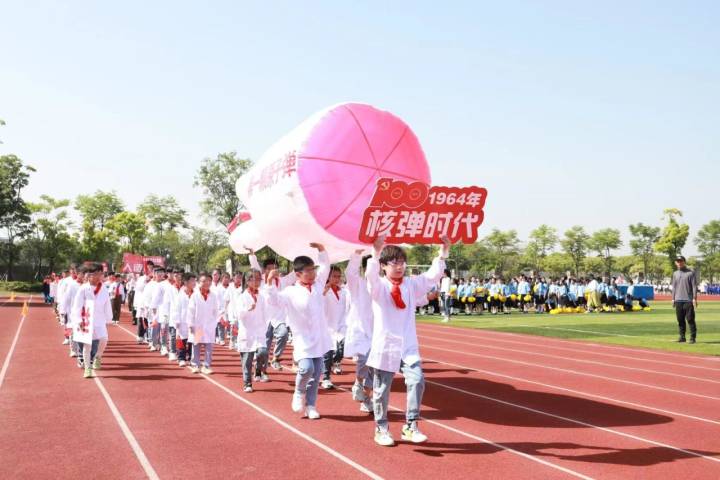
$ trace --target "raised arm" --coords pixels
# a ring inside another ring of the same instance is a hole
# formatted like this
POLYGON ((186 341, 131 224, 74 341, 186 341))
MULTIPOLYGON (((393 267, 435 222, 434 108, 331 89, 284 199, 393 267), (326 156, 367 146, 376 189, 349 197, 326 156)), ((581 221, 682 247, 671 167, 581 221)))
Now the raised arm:
POLYGON ((375 300, 379 299, 383 290, 383 286, 380 276, 380 265, 379 261, 385 242, 385 236, 381 235, 374 240, 372 257, 368 259, 365 276, 368 285, 368 289, 371 297, 375 300))
POLYGON ((416 286, 420 291, 417 292, 418 295, 426 293, 439 282, 445 269, 445 260, 449 254, 450 242, 447 236, 442 236, 443 245, 438 255, 434 260, 430 269, 422 274, 414 277, 416 286))
POLYGON ((311 243, 310 246, 318 250, 318 269, 315 281, 315 288, 324 289, 328 279, 330 272, 330 263, 329 256, 324 246, 318 243, 311 243))

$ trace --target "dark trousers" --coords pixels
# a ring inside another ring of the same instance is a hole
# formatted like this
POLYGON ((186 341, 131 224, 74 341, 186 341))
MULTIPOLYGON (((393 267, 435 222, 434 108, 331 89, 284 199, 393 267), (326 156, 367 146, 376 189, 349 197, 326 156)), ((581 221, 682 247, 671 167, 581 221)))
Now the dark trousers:
POLYGON ((137 337, 141 338, 145 338, 147 331, 148 326, 147 319, 139 317, 138 316, 138 320, 137 327, 138 325, 137 333, 137 337))
POLYGON ((686 328, 686 322, 690 328, 690 335, 692 339, 696 339, 697 329, 695 319, 695 314, 693 302, 675 302, 676 317, 678 322, 679 334, 681 338, 685 338, 686 328))
POLYGON ((187 339, 182 339, 178 336, 176 340, 176 345, 178 360, 183 360, 189 363, 191 355, 192 345, 189 343, 187 339))
POLYGON ((112 299, 112 309, 113 321, 115 322, 119 322, 120 314, 121 313, 122 299, 121 297, 116 297, 112 299))

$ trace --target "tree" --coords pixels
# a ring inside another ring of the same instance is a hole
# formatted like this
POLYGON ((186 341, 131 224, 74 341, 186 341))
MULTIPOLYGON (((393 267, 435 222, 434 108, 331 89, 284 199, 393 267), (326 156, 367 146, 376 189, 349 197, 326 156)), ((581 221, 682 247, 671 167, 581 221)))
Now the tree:
POLYGON ((714 282, 715 275, 720 267, 720 220, 713 220, 702 226, 697 235, 695 242, 700 252, 704 257, 702 262, 703 270, 711 282, 714 282))
MULTIPOLYGON (((407 261, 409 265, 430 265, 437 254, 437 247, 430 245, 418 244, 420 245, 414 245, 407 249, 407 261)), ((450 257, 456 259, 451 253, 450 257)))
POLYGON ((628 225, 630 232, 633 237, 629 244, 631 248, 633 255, 637 257, 641 260, 643 266, 642 271, 644 279, 647 279, 650 268, 650 264, 654 255, 654 246, 660 236, 660 228, 646 225, 640 223, 628 225))
POLYGON ((557 230, 556 229, 545 224, 541 225, 530 233, 531 241, 537 246, 539 258, 543 258, 554 249, 558 242, 557 230))
MULTIPOLYGON (((6 122, 2 119, 0 119, 0 126, 2 126, 6 125, 6 122)), ((0 144, 4 143, 1 140, 0 139, 0 144)))
POLYGON ((185 218, 187 214, 186 210, 179 206, 176 199, 171 195, 160 197, 153 193, 145 198, 143 202, 138 205, 137 212, 140 216, 145 218, 154 231, 161 237, 165 231, 179 227, 183 227, 187 228, 187 222, 185 218))
POLYGON ((68 259, 75 253, 77 245, 76 239, 69 233, 72 225, 67 209, 70 205, 70 199, 56 199, 47 195, 42 195, 39 202, 27 203, 32 215, 33 224, 32 231, 32 237, 27 240, 25 245, 35 262, 36 276, 42 276, 43 260, 47 260, 49 272, 53 272, 58 263, 62 260, 68 259))
POLYGON ((0 249, 5 264, 8 280, 13 280, 13 268, 19 253, 19 247, 16 242, 25 237, 31 232, 30 217, 30 210, 21 196, 22 189, 28 185, 31 173, 36 171, 33 167, 24 164, 20 158, 12 154, 0 156, 0 232, 4 233, 3 243, 0 249))
POLYGON ((673 265, 675 258, 680 255, 689 235, 689 225, 678 223, 683 214, 679 209, 670 208, 664 210, 664 217, 667 222, 660 237, 655 244, 655 249, 657 252, 664 253, 668 258, 670 265, 673 265))
POLYGON ((97 191, 91 195, 79 195, 76 200, 75 206, 82 216, 82 240, 81 244, 83 257, 88 260, 111 260, 117 252, 118 245, 114 239, 114 233, 106 228, 106 224, 116 215, 124 210, 124 204, 114 191, 110 192, 97 191))
POLYGON ((554 252, 546 256, 542 261, 540 265, 541 270, 553 277, 561 277, 573 269, 574 263, 572 257, 566 253, 554 252))
POLYGON ((575 226, 564 232, 564 238, 560 241, 563 251, 571 257, 574 267, 574 275, 579 275, 580 269, 587 252, 587 242, 590 237, 587 234, 582 226, 575 226))
POLYGON ((147 234, 147 229, 145 219, 137 213, 126 211, 115 214, 107 223, 106 227, 111 233, 112 240, 119 242, 121 247, 128 252, 141 252, 141 248, 147 234))
POLYGON ((214 231, 196 227, 192 227, 189 236, 183 239, 175 255, 175 262, 181 265, 189 265, 192 271, 199 273, 208 269, 210 260, 215 251, 226 246, 226 237, 214 231))
POLYGON ((247 172, 252 166, 252 160, 237 158, 237 152, 220 153, 214 158, 204 158, 194 181, 194 186, 201 186, 204 197, 199 204, 205 216, 216 220, 222 225, 227 227, 237 214, 241 205, 236 193, 235 186, 238 178, 247 172))
POLYGON ((594 232, 587 242, 587 247, 592 250, 598 253, 598 256, 602 258, 605 266, 605 274, 609 276, 612 272, 612 257, 611 252, 619 248, 622 244, 621 235, 619 230, 610 228, 606 228, 594 232))
POLYGON ((490 262, 494 269, 499 275, 503 275, 509 270, 509 266, 518 254, 518 245, 519 241, 515 230, 503 231, 494 228, 489 235, 484 238, 483 242, 487 248, 490 262))

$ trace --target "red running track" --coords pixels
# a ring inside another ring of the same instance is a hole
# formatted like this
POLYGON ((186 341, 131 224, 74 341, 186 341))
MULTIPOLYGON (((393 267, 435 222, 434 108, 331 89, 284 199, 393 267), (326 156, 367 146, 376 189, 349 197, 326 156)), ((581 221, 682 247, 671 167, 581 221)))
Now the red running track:
MULTIPOLYGON (((655 351, 627 348, 597 348, 584 343, 426 325, 418 326, 427 380, 422 427, 430 439, 427 444, 379 448, 372 442, 372 418, 360 412, 348 393, 352 380, 350 361, 335 382, 344 389, 321 393, 318 406, 323 418, 317 422, 301 418, 289 409, 294 376, 289 371, 271 372, 272 383, 256 384, 254 394, 243 394, 238 354, 221 347, 216 350, 213 376, 193 375, 136 343, 127 313, 119 327, 110 327, 110 342, 97 380, 85 380, 61 344, 62 334, 49 309, 31 305, 0 388, 0 474, 1 478, 77 477, 83 474, 96 478, 206 478, 254 476, 293 478, 435 478, 439 475, 470 478, 720 478, 720 417, 718 410, 720 362, 682 354, 656 355, 655 351)), ((0 308, 0 343, 5 361, 21 320, 18 306, 0 308)), ((403 419, 404 385, 399 378, 393 386, 391 428, 397 440, 403 419)))

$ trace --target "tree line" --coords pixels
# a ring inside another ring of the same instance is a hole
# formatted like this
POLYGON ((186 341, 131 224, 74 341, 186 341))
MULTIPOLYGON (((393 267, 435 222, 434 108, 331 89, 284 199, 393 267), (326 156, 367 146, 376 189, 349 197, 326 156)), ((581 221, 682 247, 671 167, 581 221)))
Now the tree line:
MULTIPOLYGON (((245 264, 244 256, 236 256, 228 246, 225 228, 234 218, 241 206, 235 192, 235 181, 253 165, 251 160, 238 157, 237 152, 227 152, 203 159, 194 179, 194 186, 201 188, 200 207, 209 227, 189 224, 187 211, 181 207, 173 195, 150 194, 139 203, 135 210, 130 210, 114 191, 99 191, 79 195, 74 198, 57 198, 43 194, 37 202, 26 201, 22 195, 36 170, 15 155, 0 155, 0 272, 10 280, 17 276, 24 280, 37 279, 70 263, 88 260, 103 261, 120 266, 123 252, 164 256, 169 264, 186 266, 198 271, 222 265, 230 258, 236 266, 245 264)), ((524 271, 542 272, 551 276, 595 274, 641 275, 650 281, 659 282, 672 272, 672 260, 681 253, 691 234, 680 210, 667 208, 663 213, 664 226, 655 226, 638 223, 628 226, 630 255, 619 256, 615 253, 624 245, 620 229, 608 228, 588 233, 583 226, 574 226, 560 234, 556 228, 543 224, 533 230, 526 241, 522 241, 515 230, 493 230, 473 245, 453 245, 449 265, 457 271, 483 277, 492 274, 508 276, 524 271)), ((713 220, 700 228, 693 239, 701 256, 689 259, 704 279, 715 281, 720 270, 720 220, 713 220)), ((434 246, 417 245, 409 249, 408 262, 414 265, 428 265, 435 254, 434 246)), ((259 255, 275 255, 270 248, 259 255)))

